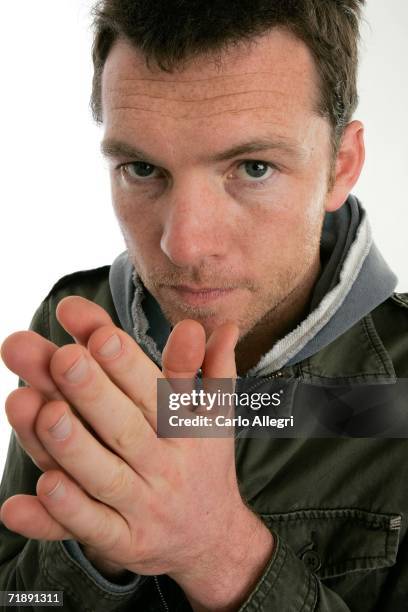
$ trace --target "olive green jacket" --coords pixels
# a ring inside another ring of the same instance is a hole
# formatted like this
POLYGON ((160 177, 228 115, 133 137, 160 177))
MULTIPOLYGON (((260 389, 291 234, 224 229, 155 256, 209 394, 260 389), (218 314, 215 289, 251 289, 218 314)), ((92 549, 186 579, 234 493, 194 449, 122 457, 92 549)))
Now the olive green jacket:
MULTIPOLYGON (((236 442, 236 468, 242 496, 276 536, 276 548, 259 581, 240 610, 247 612, 374 612, 402 612, 408 609, 408 556, 407 533, 408 501, 408 439, 327 438, 323 439, 270 439, 238 438, 236 442)), ((75 612, 190 610, 190 606, 178 585, 166 576, 139 578, 131 576, 126 584, 114 584, 106 580, 88 563, 71 552, 72 547, 66 543, 30 540, 9 531, 0 523, 0 590, 58 590, 64 592, 64 610, 75 612)), ((295 376, 305 381, 332 381, 346 377, 373 383, 385 377, 408 377, 408 297, 396 293, 319 352, 295 365, 283 368, 279 373, 282 377, 295 376)), ((31 328, 60 346, 73 341, 56 321, 55 308, 60 299, 67 295, 81 295, 103 306, 119 325, 108 282, 109 267, 67 276, 56 285, 37 311, 31 328)), ((12 436, 0 492, 0 502, 17 493, 34 494, 40 472, 12 436)))

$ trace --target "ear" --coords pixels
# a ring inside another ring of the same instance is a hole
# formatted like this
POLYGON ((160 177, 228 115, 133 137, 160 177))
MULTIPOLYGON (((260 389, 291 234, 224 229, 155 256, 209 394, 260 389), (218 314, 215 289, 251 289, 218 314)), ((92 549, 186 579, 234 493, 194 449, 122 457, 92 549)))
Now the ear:
POLYGON ((344 203, 360 175, 364 162, 365 157, 364 134, 364 127, 361 122, 355 120, 348 124, 342 136, 340 147, 336 158, 333 183, 326 202, 326 211, 332 212, 338 209, 344 203))

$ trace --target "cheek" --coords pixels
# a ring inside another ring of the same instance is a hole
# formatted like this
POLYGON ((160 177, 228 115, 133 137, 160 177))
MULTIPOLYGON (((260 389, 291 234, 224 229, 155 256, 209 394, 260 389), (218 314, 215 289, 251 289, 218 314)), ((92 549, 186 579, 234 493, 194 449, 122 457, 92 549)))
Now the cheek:
POLYGON ((247 209, 241 224, 242 229, 241 234, 245 238, 247 243, 252 244, 255 248, 259 244, 263 244, 267 242, 272 245, 276 243, 281 243, 290 240, 293 235, 300 234, 303 230, 304 225, 308 224, 313 216, 312 207, 302 206, 298 199, 292 198, 279 197, 270 202, 266 201, 265 202, 259 201, 254 205, 247 209))
POLYGON ((296 193, 282 194, 275 198, 273 203, 259 202, 249 210, 244 223, 245 230, 242 234, 244 250, 244 259, 250 268, 264 270, 267 265, 277 273, 303 265, 312 260, 319 248, 321 225, 324 214, 324 203, 320 194, 313 196, 308 192, 302 193, 299 189, 296 193))
POLYGON ((132 250, 137 249, 139 245, 151 242, 154 234, 158 232, 157 223, 157 216, 153 214, 152 207, 147 206, 139 207, 135 201, 112 183, 112 199, 114 211, 123 235, 128 246, 132 246, 132 250))

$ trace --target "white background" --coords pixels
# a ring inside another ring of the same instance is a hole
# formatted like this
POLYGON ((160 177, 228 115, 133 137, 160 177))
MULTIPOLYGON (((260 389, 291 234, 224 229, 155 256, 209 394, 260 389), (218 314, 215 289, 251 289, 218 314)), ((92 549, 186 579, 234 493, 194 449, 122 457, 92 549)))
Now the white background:
MULTIPOLYGON (((111 207, 107 172, 99 153, 100 131, 93 125, 88 107, 91 83, 89 0, 44 0, 37 2, 23 0, 19 2, 6 2, 2 8, 2 35, 0 39, 1 77, 0 118, 1 193, 0 246, 1 275, 0 340, 13 331, 27 327, 35 310, 56 280, 67 273, 110 263, 124 247, 111 207)), ((388 261, 399 276, 399 290, 408 290, 408 270, 406 264, 406 237, 408 230, 408 203, 406 183, 408 168, 408 4, 405 0, 369 0, 363 32, 362 57, 359 82, 360 104, 356 115, 366 126, 367 161, 361 179, 354 190, 368 210, 376 241, 388 261)), ((3 408, 5 397, 16 385, 16 378, 0 363, 0 474, 6 457, 9 431, 3 408)))

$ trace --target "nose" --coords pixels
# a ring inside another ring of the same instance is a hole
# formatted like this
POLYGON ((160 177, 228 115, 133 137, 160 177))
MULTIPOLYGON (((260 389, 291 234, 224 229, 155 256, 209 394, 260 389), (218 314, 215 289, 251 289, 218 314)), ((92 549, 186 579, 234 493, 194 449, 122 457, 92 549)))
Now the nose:
POLYGON ((228 206, 222 193, 215 188, 211 188, 202 182, 193 179, 174 186, 165 205, 162 235, 160 245, 162 250, 175 266, 181 267, 195 266, 212 257, 221 257, 227 253, 229 241, 228 206))

